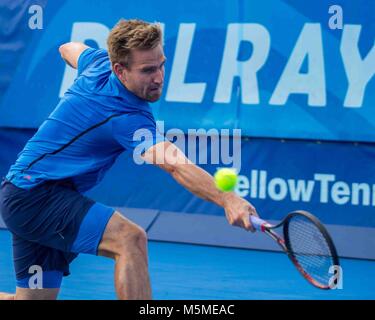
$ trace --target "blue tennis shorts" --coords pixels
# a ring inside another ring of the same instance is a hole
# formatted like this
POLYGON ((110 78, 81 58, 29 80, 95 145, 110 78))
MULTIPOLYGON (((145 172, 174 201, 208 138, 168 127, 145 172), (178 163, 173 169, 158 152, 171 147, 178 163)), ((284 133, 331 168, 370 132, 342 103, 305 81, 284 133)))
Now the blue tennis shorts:
POLYGON ((17 286, 24 288, 29 288, 29 280, 37 265, 43 272, 43 278, 44 288, 56 288, 60 287, 62 276, 70 275, 69 264, 76 258, 79 253, 85 253, 97 255, 98 246, 105 230, 107 224, 114 212, 113 208, 97 203, 78 192, 70 181, 48 181, 30 190, 20 188, 5 180, 1 185, 0 198, 0 211, 6 225, 13 235, 13 256, 17 282, 17 286))

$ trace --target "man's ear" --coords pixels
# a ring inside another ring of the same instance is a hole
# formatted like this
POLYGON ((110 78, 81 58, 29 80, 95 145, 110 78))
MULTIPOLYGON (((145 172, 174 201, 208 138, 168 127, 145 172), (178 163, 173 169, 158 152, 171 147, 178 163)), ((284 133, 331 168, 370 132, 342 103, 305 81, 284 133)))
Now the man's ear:
POLYGON ((118 63, 115 63, 113 66, 113 70, 118 78, 122 81, 126 81, 125 72, 125 68, 122 64, 118 63))

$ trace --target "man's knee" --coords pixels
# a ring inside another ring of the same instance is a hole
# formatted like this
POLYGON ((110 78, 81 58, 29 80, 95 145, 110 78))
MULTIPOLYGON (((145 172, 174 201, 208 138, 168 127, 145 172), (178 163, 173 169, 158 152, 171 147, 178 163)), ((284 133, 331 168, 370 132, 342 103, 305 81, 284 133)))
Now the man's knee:
POLYGON ((139 256, 146 257, 147 253, 147 235, 145 231, 139 226, 135 226, 130 229, 128 228, 122 228, 117 237, 116 250, 116 256, 121 256, 130 257, 135 255, 139 256))
POLYGON ((116 214, 113 219, 108 226, 102 242, 99 248, 106 252, 110 252, 112 256, 139 254, 147 254, 147 235, 144 229, 127 219, 123 217, 119 214, 116 214))
POLYGON ((128 228, 124 228, 120 233, 119 240, 120 247, 121 245, 125 251, 126 250, 130 248, 140 249, 144 249, 147 245, 147 235, 144 229, 136 225, 132 227, 130 233, 128 228))

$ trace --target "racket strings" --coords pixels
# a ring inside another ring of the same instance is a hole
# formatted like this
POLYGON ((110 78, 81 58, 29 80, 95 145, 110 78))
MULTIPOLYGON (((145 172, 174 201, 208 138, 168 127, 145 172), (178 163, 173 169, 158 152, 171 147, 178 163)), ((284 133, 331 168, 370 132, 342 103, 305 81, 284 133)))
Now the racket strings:
POLYGON ((296 215, 289 222, 288 228, 289 240, 289 245, 293 255, 304 270, 315 280, 325 285, 328 285, 331 277, 330 268, 333 264, 332 256, 330 248, 325 238, 322 233, 316 225, 306 217, 296 215))

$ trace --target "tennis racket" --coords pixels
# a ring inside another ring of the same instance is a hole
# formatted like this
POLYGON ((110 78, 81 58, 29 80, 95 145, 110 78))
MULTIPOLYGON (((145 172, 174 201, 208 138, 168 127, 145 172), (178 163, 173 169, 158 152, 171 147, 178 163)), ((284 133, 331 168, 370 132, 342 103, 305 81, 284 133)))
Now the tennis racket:
MULTIPOLYGON (((339 266, 339 260, 335 246, 328 232, 321 222, 314 216, 310 213, 305 211, 296 211, 288 214, 278 225, 272 225, 265 221, 255 216, 251 216, 251 222, 254 228, 265 233, 278 243, 279 245, 286 253, 294 265, 306 280, 316 287, 322 289, 332 289, 332 266, 339 266), (283 237, 273 230, 283 226, 283 237)), ((339 270, 337 267, 333 270, 339 270)))

